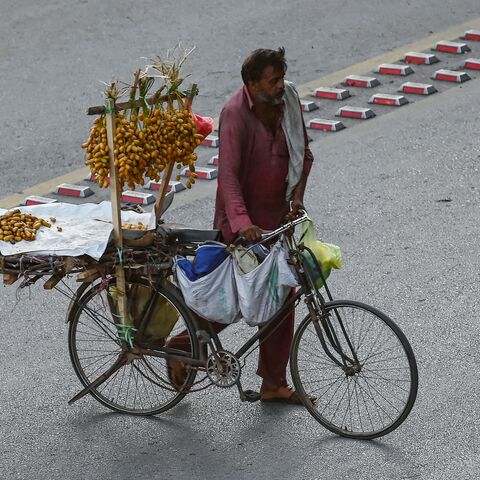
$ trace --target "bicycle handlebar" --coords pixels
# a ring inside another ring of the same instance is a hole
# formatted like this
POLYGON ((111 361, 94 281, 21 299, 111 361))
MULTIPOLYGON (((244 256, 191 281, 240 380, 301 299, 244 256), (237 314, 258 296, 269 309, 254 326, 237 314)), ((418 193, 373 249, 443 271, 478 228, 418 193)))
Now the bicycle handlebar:
MULTIPOLYGON (((298 217, 282 225, 276 229, 270 232, 261 235, 261 240, 255 243, 249 247, 246 251, 250 250, 256 245, 262 244, 272 239, 293 228, 297 225, 306 221, 310 220, 310 218, 305 210, 301 210, 301 215, 298 217)), ((240 244, 245 239, 242 237, 237 237, 233 243, 236 246, 240 244)))

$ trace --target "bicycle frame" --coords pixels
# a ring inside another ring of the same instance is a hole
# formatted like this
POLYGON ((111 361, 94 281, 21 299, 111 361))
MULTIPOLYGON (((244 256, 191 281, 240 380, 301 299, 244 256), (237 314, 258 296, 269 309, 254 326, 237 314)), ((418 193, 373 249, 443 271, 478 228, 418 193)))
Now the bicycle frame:
MULTIPOLYGON (((280 227, 274 231, 264 236, 259 243, 264 243, 285 234, 284 239, 289 252, 289 262, 297 273, 297 277, 300 285, 297 291, 286 300, 283 306, 248 339, 237 351, 234 355, 237 359, 241 359, 252 347, 258 340, 262 341, 275 331, 290 312, 293 306, 303 298, 313 321, 317 335, 325 352, 332 361, 345 370, 359 364, 358 360, 338 311, 334 311, 353 358, 345 353, 330 320, 330 314, 327 308, 328 304, 318 290, 312 269, 302 254, 308 248, 295 240, 292 230, 295 226, 309 219, 305 212, 302 216, 280 227)), ((116 363, 106 372, 72 399, 72 403, 106 380, 111 375, 129 361, 131 356, 144 355, 179 361, 191 367, 200 370, 205 370, 208 356, 207 348, 202 348, 208 345, 211 350, 211 354, 216 356, 218 352, 224 350, 220 339, 210 323, 206 322, 206 330, 197 326, 196 333, 201 345, 199 359, 193 359, 187 352, 166 347, 159 349, 154 349, 137 346, 130 347, 122 341, 122 353, 116 363)), ((152 293, 143 310, 141 316, 142 320, 135 335, 141 338, 147 323, 155 301, 155 285, 152 285, 152 293)), ((321 276, 329 301, 333 300, 317 260, 312 253, 313 259, 321 276)), ((159 286, 167 280, 165 276, 159 276, 156 282, 159 286)), ((73 300, 80 303, 82 293, 73 300)), ((245 395, 238 381, 239 390, 241 395, 245 395)), ((114 310, 115 306, 109 305, 114 310)))
MULTIPOLYGON (((338 337, 329 317, 329 313, 326 308, 327 303, 317 288, 312 270, 301 253, 305 250, 310 251, 322 278, 324 287, 329 300, 333 300, 319 264, 310 249, 302 244, 297 243, 293 235, 286 235, 284 239, 289 251, 290 263, 296 271, 300 286, 296 292, 288 298, 282 307, 265 323, 233 354, 239 359, 243 357, 257 341, 268 337, 281 323, 288 314, 293 306, 303 298, 314 321, 314 325, 321 344, 329 358, 345 370, 350 365, 358 364, 358 359, 338 312, 334 310, 338 322, 351 353, 351 356, 344 352, 338 337), (333 349, 337 356, 330 350, 333 349), (326 345, 328 340, 330 346, 326 345)), ((142 349, 142 353, 158 357, 181 361, 188 365, 202 369, 205 365, 205 351, 201 348, 201 355, 199 360, 192 359, 183 352, 166 348, 162 351, 142 349)), ((201 339, 201 343, 209 344, 213 354, 223 349, 222 341, 207 321, 207 329, 197 329, 197 336, 201 339)), ((305 215, 288 223, 266 235, 256 244, 261 244, 279 236, 292 229, 296 225, 310 219, 305 215)), ((150 307, 147 303, 145 314, 147 315, 150 307)), ((144 319, 149 317, 144 315, 144 319)))

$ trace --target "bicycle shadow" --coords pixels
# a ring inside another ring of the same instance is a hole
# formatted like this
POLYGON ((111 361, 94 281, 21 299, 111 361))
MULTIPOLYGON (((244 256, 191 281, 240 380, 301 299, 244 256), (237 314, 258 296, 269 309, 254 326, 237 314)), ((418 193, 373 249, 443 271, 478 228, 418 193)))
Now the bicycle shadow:
POLYGON ((272 478, 272 472, 277 471, 281 461, 281 473, 275 475, 275 479, 310 478, 300 473, 314 451, 327 466, 329 452, 343 450, 359 457, 379 457, 385 461, 394 458, 403 463, 402 452, 394 445, 384 439, 367 441, 361 441, 336 436, 324 429, 300 406, 232 403, 226 399, 213 402, 207 398, 186 400, 161 416, 135 417, 113 412, 92 413, 91 409, 98 408, 93 404, 72 421, 72 427, 80 442, 89 441, 93 438, 102 446, 101 464, 104 478, 158 478, 161 470, 161 478, 189 479, 193 478, 214 480, 254 478, 272 478))

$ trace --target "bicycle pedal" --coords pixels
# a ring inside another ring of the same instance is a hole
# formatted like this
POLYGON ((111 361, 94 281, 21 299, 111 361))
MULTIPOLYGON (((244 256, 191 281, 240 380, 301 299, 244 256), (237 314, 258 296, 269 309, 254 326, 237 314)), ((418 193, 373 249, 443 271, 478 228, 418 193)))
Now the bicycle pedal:
POLYGON ((261 400, 261 396, 260 393, 252 390, 244 390, 243 393, 244 398, 242 398, 242 401, 252 402, 251 403, 261 400))

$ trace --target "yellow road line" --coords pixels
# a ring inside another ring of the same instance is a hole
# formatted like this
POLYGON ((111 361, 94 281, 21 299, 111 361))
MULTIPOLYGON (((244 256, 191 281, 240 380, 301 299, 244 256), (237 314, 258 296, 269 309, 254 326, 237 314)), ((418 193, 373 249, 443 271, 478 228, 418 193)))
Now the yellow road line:
POLYGON ((342 82, 347 75, 363 74, 369 72, 382 63, 393 63, 404 57, 405 53, 412 51, 422 52, 431 48, 439 41, 444 40, 451 40, 462 36, 466 30, 473 29, 480 29, 480 17, 479 17, 441 32, 433 34, 425 38, 371 58, 328 75, 321 78, 307 83, 297 89, 301 97, 308 95, 313 90, 321 86, 330 86, 342 82))
POLYGON ((52 193, 55 187, 62 183, 69 183, 71 184, 79 181, 79 179, 84 179, 91 173, 87 167, 83 167, 62 176, 51 179, 40 183, 26 189, 21 192, 0 199, 0 208, 4 208, 7 209, 21 204, 25 198, 31 195, 44 196, 52 193))
MULTIPOLYGON (((301 97, 307 96, 316 88, 320 86, 331 86, 340 82, 348 75, 365 73, 372 70, 380 64, 385 63, 392 63, 403 57, 403 55, 409 51, 420 51, 427 50, 435 45, 435 43, 441 40, 450 40, 462 36, 466 30, 473 29, 480 29, 480 17, 471 20, 438 33, 433 34, 423 39, 371 58, 307 83, 298 87, 298 91, 301 97)), ((23 191, 0 199, 0 208, 10 208, 19 204, 23 201, 26 196, 33 195, 44 196, 50 194, 56 186, 62 183, 73 183, 88 176, 89 172, 87 166, 67 174, 38 184, 28 188, 23 191)), ((215 118, 215 126, 218 127, 218 118, 215 118)))

